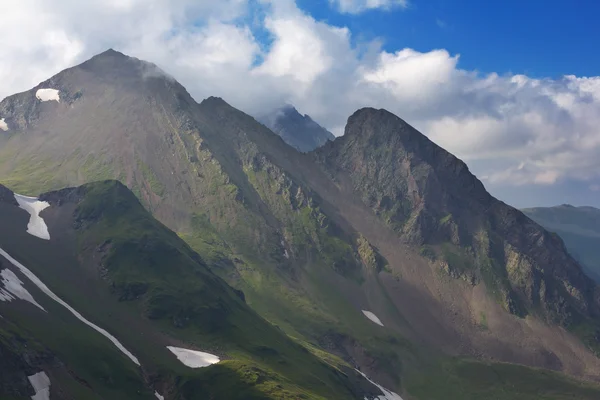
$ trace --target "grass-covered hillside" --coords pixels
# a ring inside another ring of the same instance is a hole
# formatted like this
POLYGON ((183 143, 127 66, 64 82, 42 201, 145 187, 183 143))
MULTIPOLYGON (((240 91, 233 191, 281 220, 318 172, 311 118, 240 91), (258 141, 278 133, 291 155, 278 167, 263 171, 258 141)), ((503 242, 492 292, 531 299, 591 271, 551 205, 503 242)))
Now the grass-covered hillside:
POLYGON ((61 298, 82 314, 117 337, 141 362, 141 370, 124 357, 103 337, 79 322, 57 303, 32 288, 35 298, 42 299, 49 312, 45 314, 38 310, 28 310, 37 315, 20 315, 12 303, 0 303, 18 331, 34 338, 81 377, 104 399, 108 389, 120 390, 122 398, 129 398, 124 385, 158 389, 163 392, 189 399, 220 398, 287 398, 342 399, 358 397, 361 384, 373 390, 350 369, 316 356, 260 317, 245 304, 243 294, 232 289, 213 273, 203 259, 175 234, 153 218, 126 187, 115 181, 104 181, 41 196, 52 205, 44 213, 52 238, 46 242, 25 233, 26 214, 13 205, 1 204, 0 209, 5 223, 0 234, 0 247, 29 268, 61 298), (209 368, 194 370, 183 366, 166 349, 166 345, 182 345, 216 354, 224 361, 209 368), (90 352, 106 358, 106 373, 99 372, 101 365, 90 352), (68 324, 62 326, 54 316, 61 315, 68 324), (89 349, 81 351, 78 346, 89 342, 89 349), (108 350, 94 351, 94 343, 108 350))

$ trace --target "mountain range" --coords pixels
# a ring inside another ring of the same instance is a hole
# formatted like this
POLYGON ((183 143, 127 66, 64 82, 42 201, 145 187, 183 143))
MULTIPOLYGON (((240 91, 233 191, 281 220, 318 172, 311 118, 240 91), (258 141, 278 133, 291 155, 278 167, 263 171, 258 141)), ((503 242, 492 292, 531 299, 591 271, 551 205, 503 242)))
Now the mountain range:
MULTIPOLYGON (((464 163, 438 146, 401 119, 385 110, 363 108, 349 117, 344 136, 304 148, 215 96, 197 103, 181 85, 154 65, 110 50, 0 102, 0 115, 8 129, 0 133, 0 200, 2 264, 10 276, 4 288, 15 288, 13 273, 30 296, 0 302, 0 349, 1 397, 25 398, 48 377, 51 398, 280 399, 589 399, 599 398, 600 292, 561 240, 519 211, 492 197, 464 163), (18 267, 19 263, 84 319, 111 334, 140 365, 51 296, 18 267), (202 359, 204 368, 191 368, 176 357, 202 359)), ((299 127, 294 137, 309 131, 299 127)), ((294 121, 301 114, 289 110, 294 121)))

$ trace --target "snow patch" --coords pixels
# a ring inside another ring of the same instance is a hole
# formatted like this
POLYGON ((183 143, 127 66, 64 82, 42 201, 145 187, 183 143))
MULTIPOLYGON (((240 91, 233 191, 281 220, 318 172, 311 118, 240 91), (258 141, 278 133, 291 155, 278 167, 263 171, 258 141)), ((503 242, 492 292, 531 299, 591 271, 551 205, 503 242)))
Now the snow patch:
POLYGON ((192 350, 180 348, 169 346, 166 347, 185 365, 191 368, 199 368, 206 367, 219 362, 220 361, 219 357, 208 353, 192 350))
POLYGON ((27 232, 32 235, 45 240, 50 240, 48 228, 43 219, 39 215, 39 213, 51 205, 47 202, 43 202, 34 197, 30 197, 14 194, 15 198, 19 205, 19 207, 26 211, 30 214, 30 219, 27 228, 27 232))
MULTIPOLYGON (((379 389, 383 394, 382 396, 378 396, 375 400, 404 400, 399 395, 383 387, 369 379, 365 374, 358 370, 355 370, 361 375, 368 381, 379 389)), ((366 396, 364 400, 369 400, 366 396)))
POLYGON ((0 247, 0 254, 23 273, 33 283, 43 292, 51 298, 71 312, 75 317, 110 340, 115 346, 133 362, 137 365, 140 366, 138 359, 130 352, 113 336, 105 330, 92 323, 86 319, 79 313, 56 295, 35 275, 28 269, 12 257, 0 247))
POLYGON ((285 258, 289 259, 290 257, 288 252, 285 246, 285 242, 284 239, 281 239, 281 245, 284 249, 284 253, 283 254, 285 258))
POLYGON ((44 371, 38 373, 28 377, 29 380, 36 393, 34 396, 30 396, 32 400, 50 400, 50 387, 51 383, 49 378, 44 371))
POLYGON ((55 101, 60 102, 59 91, 60 90, 48 88, 43 88, 45 89, 38 89, 36 93, 36 98, 43 102, 48 101, 55 101))
POLYGON ((160 400, 164 400, 164 396, 161 396, 156 390, 155 393, 154 392, 156 398, 160 400))
POLYGON ((369 319, 373 322, 383 327, 384 326, 380 319, 373 313, 369 311, 363 310, 362 309, 362 313, 369 319))
POLYGON ((36 302, 31 294, 22 286, 23 282, 9 269, 5 269, 0 272, 0 283, 4 286, 3 290, 0 286, 0 301, 11 301, 17 299, 24 300, 36 306, 42 310, 46 311, 41 305, 36 302))
POLYGON ((5 118, 1 118, 3 119, 0 119, 0 130, 7 131, 9 130, 7 123, 5 122, 5 118))

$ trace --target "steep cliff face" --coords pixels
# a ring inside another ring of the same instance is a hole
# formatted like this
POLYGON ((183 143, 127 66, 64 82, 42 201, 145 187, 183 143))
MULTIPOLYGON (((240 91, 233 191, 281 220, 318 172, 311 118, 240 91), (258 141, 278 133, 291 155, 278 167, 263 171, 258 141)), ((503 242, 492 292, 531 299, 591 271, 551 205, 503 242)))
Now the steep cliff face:
POLYGON ((456 277, 460 276, 473 283, 483 279, 490 290, 497 294, 507 310, 523 317, 526 313, 541 314, 550 321, 566 326, 573 326, 598 315, 599 307, 596 285, 584 274, 576 261, 569 256, 561 240, 548 232, 517 210, 493 198, 463 162, 436 145, 401 119, 384 110, 361 109, 349 118, 344 136, 316 151, 316 156, 338 183, 348 179, 353 189, 371 209, 407 243, 420 247, 423 254, 438 262, 442 269, 456 277))

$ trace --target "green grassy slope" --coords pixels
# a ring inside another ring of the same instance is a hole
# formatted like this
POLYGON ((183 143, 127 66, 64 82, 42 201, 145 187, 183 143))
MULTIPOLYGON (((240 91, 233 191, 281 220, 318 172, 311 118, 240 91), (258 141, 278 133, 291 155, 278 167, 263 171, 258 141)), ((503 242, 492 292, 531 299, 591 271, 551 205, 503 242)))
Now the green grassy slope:
POLYGON ((185 398, 203 398, 208 394, 230 398, 310 398, 344 399, 357 397, 357 378, 327 364, 258 316, 243 302, 242 297, 210 271, 205 262, 179 238, 149 215, 130 191, 113 180, 83 186, 78 189, 49 194, 45 197, 52 203, 61 197, 61 206, 56 206, 56 222, 51 215, 47 217, 53 237, 48 243, 23 233, 0 235, 0 244, 28 266, 61 297, 71 304, 76 304, 79 311, 114 334, 140 359, 146 375, 166 391, 187 393, 185 398), (196 347, 220 355, 226 362, 203 370, 192 370, 181 365, 163 346, 173 343, 196 347), (72 211, 74 215, 70 222, 62 218, 72 211), (226 393, 236 387, 236 397, 226 393), (77 260, 67 255, 70 251, 78 255, 77 260), (26 251, 33 245, 37 252, 26 251))
POLYGON ((431 369, 427 375, 415 376, 408 380, 408 390, 416 399, 439 400, 478 400, 482 399, 497 400, 592 400, 597 399, 600 393, 598 386, 579 382, 554 372, 508 364, 481 363, 469 360, 447 359, 431 369))

